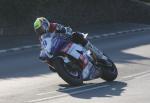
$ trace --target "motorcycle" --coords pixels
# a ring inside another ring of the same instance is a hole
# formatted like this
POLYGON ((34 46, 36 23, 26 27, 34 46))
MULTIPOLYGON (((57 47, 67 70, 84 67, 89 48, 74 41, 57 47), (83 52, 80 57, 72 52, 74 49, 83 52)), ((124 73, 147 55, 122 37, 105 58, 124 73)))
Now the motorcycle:
MULTIPOLYGON (((70 85, 74 86, 78 86, 83 84, 84 81, 92 80, 97 78, 101 78, 106 81, 112 81, 116 79, 118 74, 117 68, 116 67, 112 60, 103 53, 104 52, 99 51, 103 57, 105 57, 106 62, 110 62, 108 63, 112 65, 106 65, 105 63, 98 61, 100 62, 97 62, 95 57, 91 50, 87 50, 82 46, 79 44, 73 43, 75 42, 65 40, 63 36, 57 36, 52 39, 51 40, 51 45, 50 43, 51 48, 49 56, 48 55, 49 59, 45 61, 48 65, 50 70, 54 72, 57 72, 60 77, 70 85), (86 66, 87 64, 86 69, 82 69, 86 66)), ((88 34, 81 33, 84 35, 84 39, 85 37, 86 39, 88 34)))

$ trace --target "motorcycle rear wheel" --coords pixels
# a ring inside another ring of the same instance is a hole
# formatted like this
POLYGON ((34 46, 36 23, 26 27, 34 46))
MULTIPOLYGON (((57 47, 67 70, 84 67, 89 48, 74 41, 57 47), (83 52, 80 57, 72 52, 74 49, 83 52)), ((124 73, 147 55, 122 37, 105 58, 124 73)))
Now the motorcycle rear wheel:
POLYGON ((110 60, 108 61, 112 63, 112 66, 110 67, 103 67, 102 70, 102 74, 101 78, 104 80, 109 81, 107 82, 113 81, 117 78, 118 74, 118 73, 117 69, 115 65, 112 61, 113 60, 108 59, 110 60))

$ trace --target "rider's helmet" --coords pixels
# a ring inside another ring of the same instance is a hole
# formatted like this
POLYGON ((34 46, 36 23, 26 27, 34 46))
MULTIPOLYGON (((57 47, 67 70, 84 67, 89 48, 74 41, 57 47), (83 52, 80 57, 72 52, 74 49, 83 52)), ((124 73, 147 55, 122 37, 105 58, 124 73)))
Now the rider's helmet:
POLYGON ((34 28, 35 32, 39 35, 41 35, 48 32, 49 30, 50 25, 49 21, 45 18, 44 17, 40 17, 36 19, 34 23, 34 28))

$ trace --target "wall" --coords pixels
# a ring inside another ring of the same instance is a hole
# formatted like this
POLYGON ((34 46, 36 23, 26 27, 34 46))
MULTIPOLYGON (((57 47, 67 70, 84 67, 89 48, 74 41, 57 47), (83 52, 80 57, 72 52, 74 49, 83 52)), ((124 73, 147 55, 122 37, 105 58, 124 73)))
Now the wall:
POLYGON ((12 1, 14 0, 1 0, 0 3, 0 24, 1 22, 0 29, 0 34, 1 36, 8 35, 29 35, 34 34, 32 26, 34 21, 36 17, 43 16, 47 17, 49 20, 67 25, 72 25, 70 26, 76 27, 82 25, 88 25, 96 23, 102 23, 123 22, 127 22, 146 23, 150 23, 150 7, 146 5, 136 2, 129 0, 18 0, 12 1))

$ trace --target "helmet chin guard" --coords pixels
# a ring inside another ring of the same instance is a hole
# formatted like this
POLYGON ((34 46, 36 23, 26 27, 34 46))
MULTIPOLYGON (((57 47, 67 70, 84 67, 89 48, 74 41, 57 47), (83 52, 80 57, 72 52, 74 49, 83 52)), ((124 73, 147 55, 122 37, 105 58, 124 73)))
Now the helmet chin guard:
POLYGON ((35 32, 39 35, 43 35, 41 34, 48 32, 50 27, 50 23, 49 22, 46 18, 42 17, 40 17, 36 19, 34 23, 34 28, 35 32))

